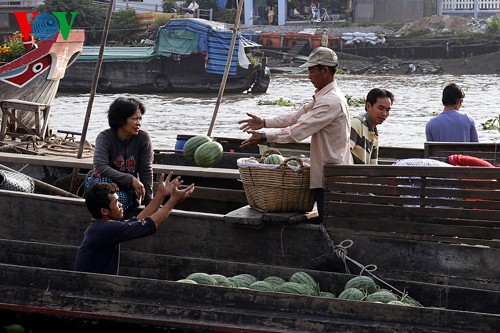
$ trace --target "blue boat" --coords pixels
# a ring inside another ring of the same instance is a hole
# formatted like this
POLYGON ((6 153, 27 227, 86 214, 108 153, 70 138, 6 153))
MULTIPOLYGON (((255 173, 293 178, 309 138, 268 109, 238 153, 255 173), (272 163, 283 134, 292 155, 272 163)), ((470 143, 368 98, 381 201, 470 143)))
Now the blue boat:
MULTIPOLYGON (((97 88, 98 92, 113 93, 146 93, 169 92, 196 93, 211 93, 219 91, 226 64, 233 32, 223 23, 193 18, 171 19, 158 30, 155 45, 147 47, 106 47, 97 88)), ((267 91, 270 75, 263 52, 259 50, 260 45, 246 38, 238 31, 225 91, 229 93, 239 93, 243 92, 262 93, 267 91)), ((99 52, 99 47, 85 46, 81 55, 67 71, 65 77, 60 84, 59 91, 89 93, 99 52)))

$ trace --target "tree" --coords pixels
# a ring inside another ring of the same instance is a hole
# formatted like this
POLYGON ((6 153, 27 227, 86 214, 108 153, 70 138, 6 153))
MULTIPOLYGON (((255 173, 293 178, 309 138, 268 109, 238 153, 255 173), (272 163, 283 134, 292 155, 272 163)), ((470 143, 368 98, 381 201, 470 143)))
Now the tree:
POLYGON ((173 13, 177 12, 178 8, 177 4, 175 0, 162 0, 162 4, 163 12, 166 13, 173 13))
POLYGON ((106 15, 106 7, 91 0, 45 0, 45 3, 38 7, 37 11, 49 13, 54 12, 68 12, 68 20, 70 19, 69 12, 77 12, 72 29, 73 28, 78 28, 85 29, 86 33, 86 42, 89 43, 99 42, 103 28, 106 15))
POLYGON ((113 14, 110 25, 111 25, 110 34, 111 39, 117 39, 121 43, 125 42, 126 37, 133 35, 133 30, 139 28, 140 24, 139 19, 136 12, 134 8, 124 8, 113 14))

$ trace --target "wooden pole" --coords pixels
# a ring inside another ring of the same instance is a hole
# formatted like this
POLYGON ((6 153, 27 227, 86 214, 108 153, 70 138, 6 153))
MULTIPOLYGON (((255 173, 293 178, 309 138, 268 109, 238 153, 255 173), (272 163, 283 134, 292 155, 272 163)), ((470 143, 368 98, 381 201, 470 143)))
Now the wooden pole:
MULTIPOLYGON (((62 195, 60 196, 78 198, 80 197, 64 190, 49 184, 34 178, 32 178, 36 186, 42 189, 47 191, 51 194, 62 195)), ((12 172, 16 172, 19 173, 19 171, 10 168, 2 164, 0 164, 0 169, 12 172)))
MULTIPOLYGON (((108 9, 106 18, 103 30, 103 34, 101 40, 100 48, 96 65, 89 99, 85 118, 81 136, 77 158, 82 158, 84 147, 85 142, 92 109, 92 107, 96 91, 102 63, 104 50, 109 30, 110 23, 114 5, 114 0, 110 0, 108 5, 108 9)), ((70 192, 75 192, 76 182, 77 176, 79 171, 78 167, 73 170, 71 181, 70 192)))
POLYGON ((239 0, 238 6, 237 13, 233 30, 232 38, 228 55, 225 69, 218 95, 217 100, 211 122, 208 131, 207 136, 211 136, 211 135, 220 104, 222 99, 230 67, 235 45, 237 33, 239 26, 240 19, 244 0, 239 0))

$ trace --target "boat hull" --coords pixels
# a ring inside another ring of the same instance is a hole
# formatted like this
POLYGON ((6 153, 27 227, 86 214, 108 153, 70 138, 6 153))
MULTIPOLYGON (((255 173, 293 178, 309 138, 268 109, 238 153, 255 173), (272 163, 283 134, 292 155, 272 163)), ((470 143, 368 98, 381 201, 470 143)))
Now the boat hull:
MULTIPOLYGON (((66 69, 78 56, 82 50, 85 35, 83 30, 72 30, 67 39, 65 41, 60 33, 51 40, 44 40, 37 44, 38 47, 9 63, 0 66, 0 101, 12 99, 40 104, 51 105, 58 89, 60 80, 65 74, 66 69)), ((29 127, 34 125, 34 121, 35 117, 33 113, 19 112, 18 117, 21 121, 29 127)))
MULTIPOLYGON (((423 332, 468 331, 495 332, 500 328, 500 318, 498 306, 499 292, 389 279, 385 281, 398 290, 404 290, 426 307, 405 307, 354 301, 225 287, 187 284, 174 282, 196 272, 224 275, 228 277, 243 273, 250 274, 261 280, 268 276, 278 276, 288 280, 298 269, 284 267, 142 253, 122 250, 120 276, 72 272, 72 262, 78 247, 18 241, 0 240, 0 245, 8 250, 0 254, 0 273, 2 283, 0 287, 0 316, 10 315, 9 320, 15 318, 28 327, 36 317, 41 329, 44 319, 51 324, 58 323, 62 326, 91 321, 93 328, 118 325, 129 331, 139 324, 151 331, 168 328, 181 329, 185 332, 290 332, 294 331, 343 332, 423 332)), ((352 275, 306 270, 319 284, 321 290, 339 294, 352 275)))
MULTIPOLYGON (((342 260, 328 261, 328 266, 317 267, 317 258, 334 253, 319 224, 283 222, 280 214, 268 214, 261 217, 267 221, 258 226, 230 223, 227 215, 175 210, 168 220, 151 238, 130 241, 122 244, 122 250, 157 254, 196 257, 217 260, 235 261, 301 268, 312 267, 322 270, 346 272, 342 260)), ((337 246, 347 239, 353 240, 353 245, 347 249, 347 255, 363 265, 374 264, 378 266, 377 273, 384 278, 401 279, 500 291, 500 267, 497 263, 500 252, 499 248, 476 247, 458 244, 448 244, 429 241, 393 238, 389 235, 369 234, 346 230, 336 230, 328 235, 337 246), (428 268, 432 262, 432 271, 428 268)), ((42 242, 62 245, 79 246, 90 219, 83 199, 65 198, 53 196, 5 191, 0 190, 0 210, 4 222, 0 223, 0 233, 4 239, 42 242)), ((350 264, 351 273, 359 272, 359 267, 350 264)))
MULTIPOLYGON (((195 93, 215 93, 219 91, 223 75, 210 74, 205 72, 205 60, 203 54, 194 54, 182 58, 182 61, 176 61, 174 57, 158 56, 146 57, 142 60, 103 60, 97 87, 97 92, 108 93, 195 93)), ((83 61, 77 60, 67 71, 65 76, 60 83, 59 91, 66 92, 89 92, 91 88, 96 65, 96 61, 83 61)), ((260 82, 267 77, 261 64, 251 66, 247 69, 238 66, 236 75, 228 76, 224 91, 228 93, 239 93, 250 91, 256 82, 260 82)), ((267 84, 263 90, 254 92, 263 92, 267 91, 267 84)))

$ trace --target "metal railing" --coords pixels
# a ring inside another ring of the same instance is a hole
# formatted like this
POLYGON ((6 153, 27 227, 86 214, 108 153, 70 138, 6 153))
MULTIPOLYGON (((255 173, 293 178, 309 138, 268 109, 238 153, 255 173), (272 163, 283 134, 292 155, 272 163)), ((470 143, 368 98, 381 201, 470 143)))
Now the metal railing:
POLYGON ((212 21, 213 15, 213 9, 199 9, 199 7, 196 11, 196 16, 197 18, 201 18, 206 19, 212 21))
POLYGON ((18 1, 12 0, 7 1, 3 0, 0 0, 0 7, 14 7, 12 8, 21 7, 37 7, 42 4, 45 2, 42 0, 16 0, 18 1))
POLYGON ((438 0, 438 14, 473 14, 476 20, 480 14, 495 14, 500 13, 500 0, 438 0))

